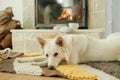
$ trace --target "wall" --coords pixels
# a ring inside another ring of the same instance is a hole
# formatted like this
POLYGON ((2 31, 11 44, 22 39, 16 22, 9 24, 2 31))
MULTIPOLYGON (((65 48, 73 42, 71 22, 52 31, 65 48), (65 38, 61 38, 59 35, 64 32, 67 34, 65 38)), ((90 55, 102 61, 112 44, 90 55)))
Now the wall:
POLYGON ((120 0, 112 0, 112 6, 113 4, 112 9, 112 32, 120 32, 120 0))
POLYGON ((106 23, 105 32, 105 36, 107 36, 112 33, 112 0, 106 0, 106 23))
POLYGON ((106 0, 88 0, 88 28, 90 29, 101 28, 105 28, 106 26, 106 18, 105 13, 106 15, 105 11, 106 13, 106 0))
POLYGON ((120 9, 119 11, 120 4, 120 0, 106 0, 106 19, 107 17, 106 22, 106 36, 110 35, 112 33, 116 32, 120 32, 120 9))
POLYGON ((35 0, 23 0, 23 28, 26 29, 34 29, 35 27, 35 10, 34 12, 35 4, 34 6, 35 0))
POLYGON ((14 17, 13 18, 17 20, 20 20, 21 24, 23 24, 23 12, 22 8, 23 10, 22 5, 22 0, 0 0, 0 10, 3 10, 8 7, 12 7, 13 9, 14 17))

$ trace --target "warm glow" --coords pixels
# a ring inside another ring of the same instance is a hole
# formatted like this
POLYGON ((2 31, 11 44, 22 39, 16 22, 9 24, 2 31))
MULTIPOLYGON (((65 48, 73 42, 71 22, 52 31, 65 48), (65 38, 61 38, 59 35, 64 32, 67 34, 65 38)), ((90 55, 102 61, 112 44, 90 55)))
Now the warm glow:
POLYGON ((80 19, 81 17, 82 16, 78 15, 77 18, 80 19))
POLYGON ((81 12, 78 12, 78 14, 77 18, 80 19, 81 19, 81 12))
POLYGON ((65 19, 66 18, 71 21, 73 20, 73 18, 70 13, 66 10, 64 10, 60 16, 59 15, 58 20, 65 19))
MULTIPOLYGON (((60 20, 64 19, 69 21, 73 21, 73 17, 71 13, 69 11, 65 10, 64 10, 58 18, 58 20, 60 20)), ((81 13, 79 11, 78 14, 76 16, 77 19, 81 19, 81 13)))
POLYGON ((71 15, 69 18, 69 21, 72 21, 73 19, 73 17, 71 15))

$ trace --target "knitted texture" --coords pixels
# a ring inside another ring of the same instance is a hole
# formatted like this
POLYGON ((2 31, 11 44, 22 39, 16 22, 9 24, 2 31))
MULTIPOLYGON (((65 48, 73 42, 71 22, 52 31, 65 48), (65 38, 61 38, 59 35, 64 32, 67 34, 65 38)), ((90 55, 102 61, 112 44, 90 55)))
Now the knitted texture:
POLYGON ((96 75, 85 70, 80 67, 80 66, 72 64, 67 64, 63 65, 59 65, 56 69, 57 70, 67 78, 69 79, 76 80, 97 80, 97 76, 96 75))
POLYGON ((36 75, 42 75, 42 68, 41 70, 40 66, 35 65, 31 65, 33 64, 28 62, 29 63, 21 63, 17 60, 15 60, 13 64, 14 66, 14 70, 15 70, 17 74, 23 74, 36 75))

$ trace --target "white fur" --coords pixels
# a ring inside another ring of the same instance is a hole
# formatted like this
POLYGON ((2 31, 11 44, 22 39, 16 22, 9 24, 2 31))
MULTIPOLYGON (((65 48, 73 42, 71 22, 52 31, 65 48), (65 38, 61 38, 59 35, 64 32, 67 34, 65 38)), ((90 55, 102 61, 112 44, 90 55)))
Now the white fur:
POLYGON ((14 60, 20 63, 29 63, 35 65, 43 66, 47 66, 48 62, 46 57, 44 56, 38 56, 34 57, 27 57, 17 58, 14 60))
POLYGON ((91 61, 112 61, 120 59, 120 35, 115 36, 117 35, 115 34, 117 33, 113 34, 106 39, 96 39, 96 38, 84 35, 69 35, 61 36, 63 40, 63 45, 62 47, 55 43, 57 39, 58 38, 51 39, 53 40, 46 41, 46 42, 43 48, 45 56, 47 53, 48 55, 48 66, 52 66, 55 67, 59 65, 61 61, 65 59, 67 62, 68 63, 76 64, 79 63, 91 61), (55 58, 54 53, 57 53, 55 52, 59 53, 55 58))

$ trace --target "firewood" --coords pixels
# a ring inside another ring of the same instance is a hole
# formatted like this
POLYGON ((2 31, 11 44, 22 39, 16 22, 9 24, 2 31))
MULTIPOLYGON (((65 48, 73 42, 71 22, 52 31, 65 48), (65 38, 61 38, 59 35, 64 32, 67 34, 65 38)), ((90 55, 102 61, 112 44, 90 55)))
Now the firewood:
POLYGON ((12 10, 13 9, 9 7, 7 8, 3 11, 0 11, 0 25, 3 25, 12 19, 13 15, 12 10))

